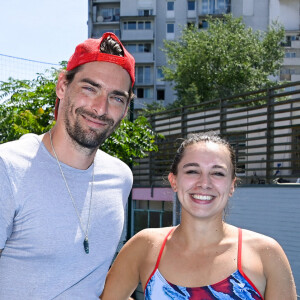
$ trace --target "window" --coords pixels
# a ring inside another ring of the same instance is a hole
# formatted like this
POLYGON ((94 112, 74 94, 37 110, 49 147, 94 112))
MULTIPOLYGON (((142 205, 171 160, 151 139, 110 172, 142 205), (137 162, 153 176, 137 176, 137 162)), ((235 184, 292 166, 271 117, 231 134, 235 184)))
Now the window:
POLYGON ((136 22, 128 22, 128 29, 131 30, 136 30, 136 22))
POLYGON ((296 53, 294 52, 286 52, 285 55, 286 58, 296 58, 296 53))
POLYGON ((120 19, 120 8, 103 8, 100 10, 100 14, 97 18, 97 21, 102 22, 108 22, 119 21, 120 19))
POLYGON ((208 27, 208 22, 205 20, 200 20, 198 26, 199 29, 207 29, 208 27))
POLYGON ((142 52, 147 52, 147 53, 151 52, 151 44, 150 43, 146 43, 143 45, 144 51, 142 52))
POLYGON ((167 33, 174 33, 174 23, 168 23, 167 26, 167 33))
POLYGON ((195 9, 195 1, 188 1, 188 10, 190 11, 194 11, 195 9))
POLYGON ((192 28, 195 27, 195 23, 193 22, 188 22, 187 25, 188 28, 192 28))
POLYGON ((168 1, 167 4, 167 11, 174 11, 174 1, 168 1))
POLYGON ((147 53, 151 52, 151 45, 150 43, 146 43, 144 44, 138 44, 138 52, 147 53))
POLYGON ((146 21, 145 24, 145 29, 147 30, 151 29, 151 22, 150 21, 146 21))
POLYGON ((134 230, 134 234, 145 228, 156 228, 172 226, 173 218, 173 213, 172 215, 173 207, 173 203, 170 201, 156 201, 138 200, 134 200, 133 204, 134 216, 134 225, 133 223, 134 230))
POLYGON ((231 10, 230 5, 230 0, 202 0, 202 14, 221 14, 230 13, 231 10))
POLYGON ((151 77, 151 70, 149 66, 145 67, 144 68, 144 83, 150 83, 151 77))
POLYGON ((138 22, 138 30, 144 30, 144 22, 138 22))
POLYGON ((163 74, 162 68, 157 68, 157 80, 163 80, 164 79, 164 75, 163 74))
POLYGON ((164 89, 161 89, 157 90, 157 100, 165 100, 165 90, 164 89))
POLYGON ((138 44, 132 43, 124 43, 124 45, 129 52, 132 53, 150 53, 151 51, 151 43, 142 43, 138 44))
POLYGON ((137 66, 137 70, 136 74, 137 78, 137 83, 151 83, 151 67, 149 66, 139 66, 138 68, 137 66))
POLYGON ((139 9, 138 11, 138 15, 141 16, 148 16, 153 15, 153 9, 144 9, 146 10, 142 9, 139 9))
POLYGON ((153 98, 153 89, 151 88, 137 88, 137 92, 136 93, 138 98, 151 99, 153 98))
POLYGON ((148 99, 152 99, 153 97, 153 89, 151 88, 144 88, 144 98, 148 99))
POLYGON ((124 22, 123 25, 123 29, 126 30, 148 30, 152 28, 152 26, 151 21, 137 21, 139 22, 134 21, 130 21, 128 22, 124 22))

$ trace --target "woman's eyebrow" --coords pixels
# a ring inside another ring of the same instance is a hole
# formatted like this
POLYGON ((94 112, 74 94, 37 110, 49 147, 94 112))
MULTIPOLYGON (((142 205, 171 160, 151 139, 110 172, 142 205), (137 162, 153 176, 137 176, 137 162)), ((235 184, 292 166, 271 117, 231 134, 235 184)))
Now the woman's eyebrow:
POLYGON ((199 164, 197 163, 188 163, 184 165, 183 168, 194 166, 195 167, 199 167, 199 164))
MULTIPOLYGON (((192 167, 197 167, 201 166, 197 163, 191 162, 192 163, 188 163, 183 166, 183 168, 192 167)), ((212 168, 215 169, 220 169, 227 170, 227 168, 221 165, 213 165, 212 168)))

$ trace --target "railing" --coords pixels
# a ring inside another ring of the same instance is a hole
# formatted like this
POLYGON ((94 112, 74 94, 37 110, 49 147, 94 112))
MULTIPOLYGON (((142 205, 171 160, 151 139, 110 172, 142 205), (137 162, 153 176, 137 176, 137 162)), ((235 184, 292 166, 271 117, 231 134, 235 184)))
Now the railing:
POLYGON ((165 138, 157 141, 159 149, 158 153, 150 153, 149 158, 136 160, 139 164, 133 168, 135 186, 164 186, 164 179, 168 173, 169 167, 182 138, 186 138, 189 133, 208 131, 214 131, 229 141, 233 146, 236 152, 238 172, 242 184, 265 184, 272 183, 277 177, 282 181, 296 182, 300 175, 300 81, 253 92, 216 100, 150 115, 149 119, 154 130, 158 133, 163 134, 165 138))

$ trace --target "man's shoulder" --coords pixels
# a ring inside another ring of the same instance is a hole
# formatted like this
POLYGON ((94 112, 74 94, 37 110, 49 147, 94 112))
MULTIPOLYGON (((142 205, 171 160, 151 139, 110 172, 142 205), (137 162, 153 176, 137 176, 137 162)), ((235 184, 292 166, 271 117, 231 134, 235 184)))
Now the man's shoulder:
POLYGON ((40 145, 41 141, 40 136, 39 136, 35 134, 26 134, 20 137, 20 139, 8 142, 0 145, 0 158, 3 160, 7 161, 11 160, 13 162, 18 158, 22 158, 20 157, 26 158, 34 156, 40 145))
POLYGON ((95 159, 96 159, 96 165, 98 160, 99 164, 99 166, 106 167, 113 169, 117 168, 121 171, 122 169, 122 172, 127 171, 131 171, 128 165, 118 158, 111 155, 105 152, 100 149, 98 149, 95 159))
POLYGON ((29 145, 27 146, 39 145, 41 141, 41 139, 39 135, 31 133, 29 133, 20 137, 19 139, 7 142, 0 145, 0 151, 14 150, 17 150, 22 151, 22 148, 19 147, 24 146, 29 145))

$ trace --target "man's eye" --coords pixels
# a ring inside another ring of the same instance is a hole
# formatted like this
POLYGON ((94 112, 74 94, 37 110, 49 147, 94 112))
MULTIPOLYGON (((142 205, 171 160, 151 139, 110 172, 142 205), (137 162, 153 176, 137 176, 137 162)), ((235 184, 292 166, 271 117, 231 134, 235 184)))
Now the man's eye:
POLYGON ((118 104, 121 105, 125 105, 127 100, 126 101, 125 97, 115 95, 112 95, 109 97, 110 101, 114 101, 113 102, 118 104))
POLYGON ((91 92, 94 92, 94 88, 89 86, 83 86, 83 89, 91 92))
POLYGON ((119 97, 115 97, 115 100, 119 102, 124 103, 125 101, 123 98, 119 97))

